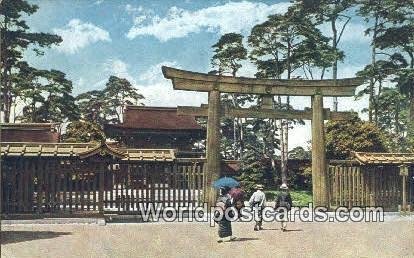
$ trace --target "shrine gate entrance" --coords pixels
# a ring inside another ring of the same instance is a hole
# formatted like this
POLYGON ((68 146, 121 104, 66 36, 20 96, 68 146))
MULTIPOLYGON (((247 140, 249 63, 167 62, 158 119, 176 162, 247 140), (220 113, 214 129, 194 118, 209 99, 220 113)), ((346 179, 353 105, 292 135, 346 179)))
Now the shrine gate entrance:
POLYGON ((181 70, 163 66, 162 69, 164 77, 172 80, 174 89, 191 91, 208 92, 208 107, 179 107, 178 112, 208 117, 207 128, 207 146, 206 188, 205 199, 211 204, 215 203, 216 193, 211 186, 213 181, 220 177, 220 117, 224 116, 231 117, 289 119, 305 119, 312 120, 312 174, 313 202, 314 206, 329 206, 328 185, 328 179, 325 148, 324 120, 346 120, 351 118, 355 115, 350 112, 334 112, 323 108, 323 96, 347 97, 354 96, 356 87, 363 83, 362 78, 352 78, 332 80, 285 80, 263 79, 211 75, 181 70), (222 107, 220 100, 220 93, 256 94, 261 96, 261 109, 245 108, 234 108, 222 107), (312 96, 312 106, 310 110, 277 110, 272 107, 273 95, 300 96, 312 96))

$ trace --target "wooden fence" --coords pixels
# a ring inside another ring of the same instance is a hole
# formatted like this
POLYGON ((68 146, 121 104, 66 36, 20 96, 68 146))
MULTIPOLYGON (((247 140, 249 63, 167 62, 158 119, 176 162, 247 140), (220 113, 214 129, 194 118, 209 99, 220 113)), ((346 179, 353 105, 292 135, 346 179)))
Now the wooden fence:
POLYGON ((104 161, 95 162, 91 160, 48 158, 35 158, 22 157, 2 160, 2 203, 1 208, 3 214, 46 214, 70 214, 81 213, 86 214, 110 212, 125 213, 131 212, 135 213, 139 212, 140 205, 145 205, 149 203, 156 203, 162 207, 194 206, 203 202, 203 190, 204 182, 202 162, 189 162, 185 163, 171 162, 140 162, 120 163, 104 161))
POLYGON ((113 212, 134 213, 140 210, 140 205, 145 205, 151 203, 157 204, 160 208, 171 207, 187 207, 191 205, 194 207, 202 203, 203 199, 203 163, 145 163, 141 164, 122 164, 118 167, 111 167, 105 173, 105 183, 103 195, 104 212, 113 212))
POLYGON ((340 206, 352 207, 355 206, 381 206, 388 210, 397 210, 402 198, 402 179, 399 173, 399 168, 396 166, 371 166, 345 165, 329 166, 329 173, 330 199, 330 204, 332 208, 340 206))

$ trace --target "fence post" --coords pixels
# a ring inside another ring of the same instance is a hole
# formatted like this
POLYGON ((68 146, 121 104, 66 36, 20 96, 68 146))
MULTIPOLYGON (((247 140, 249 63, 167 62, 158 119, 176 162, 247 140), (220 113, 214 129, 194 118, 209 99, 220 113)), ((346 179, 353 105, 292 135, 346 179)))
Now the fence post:
POLYGON ((98 164, 99 173, 99 198, 98 209, 100 214, 103 214, 104 208, 104 201, 103 197, 105 189, 104 190, 105 176, 105 165, 107 165, 103 162, 102 162, 98 164))
POLYGON ((402 176, 402 204, 401 211, 407 211, 407 197, 406 188, 408 172, 408 167, 403 165, 404 166, 400 166, 400 176, 402 176))
MULTIPOLYGON (((3 214, 5 209, 3 207, 4 202, 3 201, 3 189, 6 189, 7 186, 5 182, 4 183, 3 181, 3 173, 7 173, 4 168, 3 166, 4 162, 4 159, 1 159, 0 162, 0 214, 3 214), (3 182, 4 184, 3 186, 3 182)), ((7 189, 5 192, 7 193, 7 189)))

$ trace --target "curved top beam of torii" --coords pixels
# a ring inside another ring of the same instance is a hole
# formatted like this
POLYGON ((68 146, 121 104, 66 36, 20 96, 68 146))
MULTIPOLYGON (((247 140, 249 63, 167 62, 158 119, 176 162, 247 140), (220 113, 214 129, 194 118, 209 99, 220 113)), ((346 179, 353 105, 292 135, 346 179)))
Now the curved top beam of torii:
POLYGON ((354 96, 356 87, 364 83, 363 78, 350 78, 333 80, 329 79, 325 80, 300 80, 292 79, 288 80, 264 79, 211 75, 203 73, 192 72, 163 66, 162 71, 165 78, 172 80, 174 89, 181 90, 209 92, 215 90, 225 93, 257 94, 262 95, 279 95, 302 96, 310 96, 318 94, 325 96, 354 96))

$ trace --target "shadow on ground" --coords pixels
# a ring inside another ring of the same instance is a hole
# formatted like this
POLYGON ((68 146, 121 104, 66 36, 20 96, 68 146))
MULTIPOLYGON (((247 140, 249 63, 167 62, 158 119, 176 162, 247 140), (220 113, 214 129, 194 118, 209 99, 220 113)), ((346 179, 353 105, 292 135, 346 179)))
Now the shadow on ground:
POLYGON ((301 229, 286 229, 285 232, 291 232, 300 231, 304 231, 301 229))
POLYGON ((63 232, 43 231, 1 231, 1 241, 0 241, 2 245, 5 244, 15 243, 29 241, 41 239, 47 239, 54 238, 58 237, 62 235, 69 235, 72 233, 68 232, 63 232))
MULTIPOLYGON (((275 228, 265 228, 263 229, 259 230, 261 231, 281 231, 281 229, 275 228)), ((303 231, 302 229, 286 229, 285 232, 290 232, 303 231)))
POLYGON ((232 241, 238 242, 236 241, 242 242, 246 241, 259 240, 259 238, 248 238, 244 237, 246 238, 238 238, 232 241))

